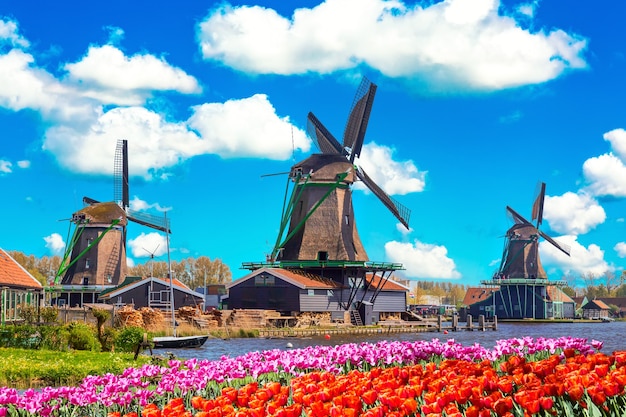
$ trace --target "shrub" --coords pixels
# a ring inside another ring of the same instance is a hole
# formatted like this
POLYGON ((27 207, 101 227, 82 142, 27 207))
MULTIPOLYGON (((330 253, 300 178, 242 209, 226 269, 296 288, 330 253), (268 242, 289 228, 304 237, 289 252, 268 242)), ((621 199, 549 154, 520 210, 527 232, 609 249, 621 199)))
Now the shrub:
POLYGON ((71 349, 93 351, 100 351, 101 347, 92 327, 86 324, 77 322, 68 324, 69 336, 68 344, 71 349))
POLYGON ((34 324, 37 320, 37 307, 29 304, 24 303, 19 305, 19 316, 28 324, 34 324))
POLYGON ((138 327, 124 327, 118 334, 114 344, 115 346, 115 350, 119 352, 134 352, 136 348, 143 340, 143 336, 145 332, 144 328, 138 327))
POLYGON ((66 326, 54 325, 43 325, 38 328, 41 336, 40 343, 38 348, 43 349, 61 351, 67 351, 69 343, 70 333, 66 326))
POLYGON ((54 306, 50 307, 42 307, 40 310, 40 314, 41 320, 45 323, 53 323, 57 322, 58 318, 58 308, 54 306))
POLYGON ((12 347, 28 349, 36 348, 39 344, 41 336, 37 329, 31 325, 7 325, 0 328, 0 347, 12 347))

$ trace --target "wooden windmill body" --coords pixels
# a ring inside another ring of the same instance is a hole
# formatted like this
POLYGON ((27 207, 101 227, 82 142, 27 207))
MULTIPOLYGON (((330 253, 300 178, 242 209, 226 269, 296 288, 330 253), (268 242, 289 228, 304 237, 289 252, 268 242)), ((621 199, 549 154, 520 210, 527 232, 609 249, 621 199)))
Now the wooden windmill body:
POLYGON ((278 239, 271 256, 271 260, 288 261, 316 260, 321 261, 369 261, 368 256, 358 234, 352 201, 352 184, 359 180, 371 190, 407 229, 410 211, 387 195, 355 162, 361 151, 377 87, 368 80, 364 78, 356 94, 345 129, 342 144, 338 141, 313 113, 308 113, 308 134, 314 140, 321 152, 313 155, 293 166, 290 172, 290 180, 295 184, 289 204, 285 210, 278 239), (285 238, 280 240, 288 223, 289 227, 285 238))
POLYGON ((561 318, 555 306, 554 300, 550 299, 550 288, 566 285, 562 280, 549 280, 540 258, 539 247, 539 240, 543 238, 569 257, 569 248, 556 241, 540 229, 543 218, 543 208, 545 196, 545 183, 541 183, 538 194, 533 205, 531 221, 529 221, 509 206, 505 207, 514 224, 507 230, 505 245, 500 266, 492 280, 482 281, 483 284, 499 286, 499 290, 492 293, 491 298, 485 302, 487 308, 501 319, 536 319, 561 318))
POLYGON ((65 286, 88 286, 96 288, 117 285, 125 279, 127 270, 126 259, 126 227, 130 221, 158 230, 169 233, 167 222, 163 219, 143 213, 134 212, 129 208, 128 167, 128 144, 126 140, 119 140, 116 149, 114 167, 114 201, 101 202, 88 197, 82 198, 86 206, 73 214, 74 232, 69 243, 53 284, 65 286))

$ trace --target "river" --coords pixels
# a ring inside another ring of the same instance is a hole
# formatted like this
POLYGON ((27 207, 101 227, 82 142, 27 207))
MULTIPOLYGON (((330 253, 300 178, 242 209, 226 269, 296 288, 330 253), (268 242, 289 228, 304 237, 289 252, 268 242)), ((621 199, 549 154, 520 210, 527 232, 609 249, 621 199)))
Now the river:
MULTIPOLYGON (((402 341, 429 340, 436 338, 443 340, 452 339, 464 345, 470 345, 478 343, 487 348, 492 348, 498 340, 523 337, 527 336, 535 338, 543 337, 548 338, 556 338, 566 336, 585 338, 589 341, 596 340, 604 342, 601 352, 610 353, 616 350, 626 350, 626 322, 595 323, 585 322, 575 323, 499 323, 497 331, 490 330, 484 331, 472 331, 462 330, 445 334, 440 332, 398 333, 367 335, 335 335, 329 338, 323 336, 304 338, 297 338, 293 337, 273 339, 257 338, 209 339, 204 346, 198 349, 179 349, 171 352, 181 358, 194 358, 212 360, 216 360, 225 355, 232 357, 240 356, 253 351, 261 351, 273 349, 288 349, 288 344, 293 348, 300 348, 321 345, 336 345, 350 343, 373 342, 384 340, 398 340, 402 341)), ((164 350, 156 350, 154 354, 162 354, 164 350)))

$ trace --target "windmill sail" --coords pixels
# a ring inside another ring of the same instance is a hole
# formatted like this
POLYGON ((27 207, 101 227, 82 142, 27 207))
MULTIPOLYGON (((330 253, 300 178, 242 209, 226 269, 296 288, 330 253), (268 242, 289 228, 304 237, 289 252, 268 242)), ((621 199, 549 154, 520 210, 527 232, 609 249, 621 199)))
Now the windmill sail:
POLYGON ((364 77, 356 95, 344 133, 343 142, 343 146, 351 149, 350 156, 350 161, 353 162, 355 158, 359 156, 361 151, 376 91, 377 87, 364 77))

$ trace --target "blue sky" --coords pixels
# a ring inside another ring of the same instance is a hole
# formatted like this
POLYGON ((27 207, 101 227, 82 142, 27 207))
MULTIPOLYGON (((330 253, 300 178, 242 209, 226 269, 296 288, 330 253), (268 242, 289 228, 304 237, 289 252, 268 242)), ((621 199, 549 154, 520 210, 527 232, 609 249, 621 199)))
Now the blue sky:
MULTIPOLYGON (((2 191, 0 247, 41 256, 61 253, 67 240, 71 213, 81 208, 83 195, 104 201, 113 200, 113 160, 117 139, 129 140, 131 208, 157 214, 166 209, 172 224, 172 258, 206 256, 226 262, 236 278, 245 275, 241 262, 264 260, 276 240, 287 176, 262 176, 285 171, 317 149, 305 133, 307 112, 312 111, 337 137, 341 137, 356 89, 363 75, 379 86, 359 163, 382 188, 411 210, 410 231, 405 230, 375 197, 356 186, 353 197, 358 230, 371 260, 402 262, 406 269, 400 274, 409 279, 448 280, 474 285, 494 274, 503 250, 503 236, 511 223, 504 212, 507 204, 528 218, 538 181, 547 182, 543 231, 572 248, 569 258, 545 242, 540 247, 543 264, 552 279, 587 274, 621 273, 626 252, 624 217, 626 206, 626 46, 623 25, 626 5, 618 0, 601 2, 462 0, 418 2, 363 0, 224 2, 176 1, 41 2, 32 0, 4 0, 0 5, 0 187, 2 191)), ((163 257, 163 236, 131 223, 128 229, 129 264, 146 262, 153 248, 163 257)))

